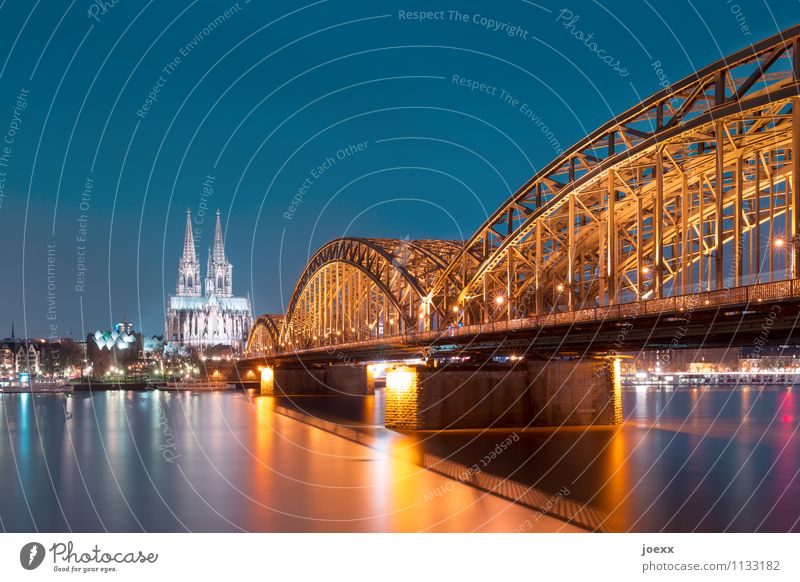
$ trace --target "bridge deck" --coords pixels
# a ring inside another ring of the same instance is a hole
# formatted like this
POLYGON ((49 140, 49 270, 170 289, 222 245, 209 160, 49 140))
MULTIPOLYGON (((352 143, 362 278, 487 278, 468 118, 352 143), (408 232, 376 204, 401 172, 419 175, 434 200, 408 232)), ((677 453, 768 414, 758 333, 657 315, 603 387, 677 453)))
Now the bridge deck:
POLYGON ((444 331, 408 333, 359 342, 333 344, 315 348, 275 354, 257 354, 245 359, 280 361, 365 361, 383 358, 408 357, 412 354, 458 352, 507 354, 514 349, 516 353, 606 351, 618 352, 661 347, 683 348, 740 345, 745 342, 779 345, 790 343, 793 337, 800 341, 800 334, 795 331, 800 303, 800 279, 795 279, 611 306, 596 307, 511 320, 449 328, 444 331))

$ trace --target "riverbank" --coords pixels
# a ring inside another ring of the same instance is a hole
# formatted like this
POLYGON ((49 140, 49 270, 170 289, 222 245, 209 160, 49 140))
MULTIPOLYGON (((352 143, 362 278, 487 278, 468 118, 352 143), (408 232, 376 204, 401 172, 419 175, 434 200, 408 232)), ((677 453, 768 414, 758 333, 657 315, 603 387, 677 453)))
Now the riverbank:
POLYGON ((234 382, 197 380, 176 382, 124 381, 98 381, 75 382, 58 384, 54 383, 34 383, 19 385, 0 386, 0 393, 31 393, 35 394, 44 393, 96 392, 113 391, 132 391, 143 392, 155 390, 176 391, 215 391, 245 389, 242 385, 234 382))

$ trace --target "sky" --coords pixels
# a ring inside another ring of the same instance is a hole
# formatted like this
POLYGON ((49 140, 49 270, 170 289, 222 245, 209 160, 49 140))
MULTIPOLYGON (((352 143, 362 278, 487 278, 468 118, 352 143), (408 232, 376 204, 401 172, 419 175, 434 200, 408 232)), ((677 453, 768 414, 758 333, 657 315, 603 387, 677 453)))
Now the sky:
POLYGON ((316 248, 339 236, 465 239, 532 174, 589 132, 666 85, 800 21, 799 1, 571 1, 425 2, 267 1, 0 0, 0 275, 0 336, 8 335, 13 321, 17 337, 81 337, 125 317, 146 334, 163 334, 165 301, 175 288, 187 209, 191 210, 203 277, 215 210, 220 209, 236 295, 251 295, 255 314, 283 312, 299 275, 316 248))

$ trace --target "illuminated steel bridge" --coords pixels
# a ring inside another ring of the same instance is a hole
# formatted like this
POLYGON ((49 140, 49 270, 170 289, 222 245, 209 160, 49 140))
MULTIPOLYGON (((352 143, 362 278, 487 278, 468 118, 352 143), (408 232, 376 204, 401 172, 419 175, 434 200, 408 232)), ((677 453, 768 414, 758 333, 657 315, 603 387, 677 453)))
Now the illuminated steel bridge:
POLYGON ((669 342, 659 321, 681 321, 681 313, 693 313, 687 337, 693 334, 707 342, 750 328, 752 338, 759 327, 747 319, 778 303, 782 323, 800 301, 800 88, 800 29, 799 25, 715 63, 647 99, 614 118, 563 153, 517 191, 467 241, 403 240, 344 238, 327 243, 310 260, 297 283, 285 314, 259 316, 249 336, 247 357, 322 357, 334 346, 353 353, 390 352, 459 344, 459 349, 496 349, 498 342, 513 346, 514 336, 549 350, 580 349, 595 341, 597 346, 612 346, 622 320, 633 316, 653 324, 638 342, 669 342))

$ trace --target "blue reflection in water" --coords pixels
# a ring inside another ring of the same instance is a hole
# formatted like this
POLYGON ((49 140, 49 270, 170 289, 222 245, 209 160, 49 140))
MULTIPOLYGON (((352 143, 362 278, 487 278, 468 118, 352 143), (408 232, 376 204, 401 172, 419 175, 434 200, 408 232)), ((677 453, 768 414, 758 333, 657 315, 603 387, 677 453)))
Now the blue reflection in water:
MULTIPOLYGON (((392 500, 414 498, 413 483, 392 484, 393 460, 381 447, 364 450, 365 461, 355 460, 343 440, 274 413, 275 399, 253 398, 242 392, 207 394, 115 391, 90 394, 0 394, 0 483, 0 522, 7 531, 307 531, 367 527, 351 519, 368 511, 381 513, 392 500), (344 521, 333 524, 306 514, 334 510, 344 521), (364 489, 364 484, 385 485, 386 490, 364 489)), ((628 390, 622 394, 626 424, 620 427, 519 430, 520 442, 493 462, 491 472, 549 491, 568 485, 574 501, 591 503, 609 513, 609 529, 649 531, 785 531, 798 528, 800 451, 797 434, 800 402, 792 390, 752 387, 742 390, 681 387, 677 389, 628 390)), ((440 434, 405 435, 402 445, 412 451, 450 457, 468 466, 494 447, 502 431, 456 431, 440 434)), ((374 425, 382 423, 381 392, 375 398, 307 398, 295 403, 308 411, 374 425)), ((397 448, 393 435, 378 432, 377 442, 397 448)), ((369 527, 388 527, 390 520, 376 518, 369 527)))

